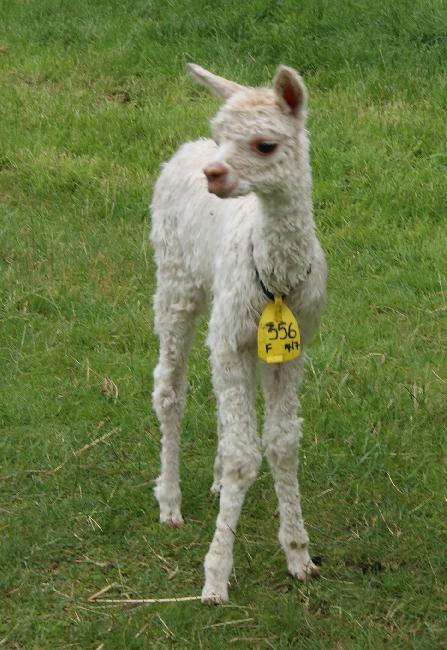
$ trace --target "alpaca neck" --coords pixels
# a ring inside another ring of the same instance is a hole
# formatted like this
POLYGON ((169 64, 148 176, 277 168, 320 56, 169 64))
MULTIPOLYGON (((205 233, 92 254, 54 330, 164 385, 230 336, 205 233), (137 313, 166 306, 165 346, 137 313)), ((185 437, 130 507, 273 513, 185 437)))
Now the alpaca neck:
POLYGON ((290 184, 289 189, 263 195, 258 195, 260 206, 253 233, 253 253, 255 265, 262 281, 269 290, 276 295, 290 295, 307 277, 312 260, 313 248, 315 238, 312 211, 310 178, 301 178, 290 184))

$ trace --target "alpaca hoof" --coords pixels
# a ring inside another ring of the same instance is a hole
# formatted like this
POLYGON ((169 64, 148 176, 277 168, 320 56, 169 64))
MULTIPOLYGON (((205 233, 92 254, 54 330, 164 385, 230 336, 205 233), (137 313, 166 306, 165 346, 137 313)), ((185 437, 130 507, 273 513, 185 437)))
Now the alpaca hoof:
POLYGON ((183 519, 180 512, 173 513, 175 512, 170 512, 165 515, 160 515, 160 522, 171 528, 178 528, 182 527, 183 523, 183 519))
POLYGON ((228 590, 226 589, 221 590, 217 588, 213 587, 209 587, 205 585, 202 592, 201 599, 201 603, 208 605, 213 605, 222 604, 228 602, 228 590))
POLYGON ((302 582, 306 582, 312 578, 320 578, 320 569, 310 560, 305 563, 297 563, 293 566, 289 565, 288 570, 291 575, 297 579, 302 582))

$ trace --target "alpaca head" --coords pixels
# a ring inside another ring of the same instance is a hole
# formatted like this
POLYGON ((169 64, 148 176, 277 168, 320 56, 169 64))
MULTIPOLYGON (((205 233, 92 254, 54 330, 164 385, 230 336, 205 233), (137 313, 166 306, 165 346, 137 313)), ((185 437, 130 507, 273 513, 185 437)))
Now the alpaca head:
POLYGON ((307 142, 305 137, 306 91, 303 81, 296 71, 286 66, 278 66, 272 88, 249 88, 215 75, 194 64, 189 64, 189 69, 201 82, 226 100, 211 124, 213 138, 218 147, 212 160, 206 161, 204 172, 208 181, 208 191, 222 198, 241 196, 253 191, 262 194, 274 193, 284 187, 287 182, 294 179, 299 171, 300 149, 302 154, 307 155, 307 142))

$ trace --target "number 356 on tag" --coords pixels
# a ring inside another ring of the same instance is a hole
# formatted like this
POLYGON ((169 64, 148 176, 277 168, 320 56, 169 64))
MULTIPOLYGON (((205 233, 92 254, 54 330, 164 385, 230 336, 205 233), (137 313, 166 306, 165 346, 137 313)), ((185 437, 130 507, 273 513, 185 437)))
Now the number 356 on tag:
POLYGON ((268 363, 282 363, 298 357, 301 353, 300 334, 297 321, 293 313, 283 302, 281 298, 275 297, 275 301, 270 301, 265 308, 261 315, 258 328, 258 355, 260 359, 268 363))

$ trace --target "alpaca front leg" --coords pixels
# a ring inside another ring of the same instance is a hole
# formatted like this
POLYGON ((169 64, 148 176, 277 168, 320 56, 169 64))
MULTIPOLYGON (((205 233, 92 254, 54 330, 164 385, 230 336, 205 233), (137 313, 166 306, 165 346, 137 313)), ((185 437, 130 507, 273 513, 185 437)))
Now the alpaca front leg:
POLYGON ((285 554, 289 573, 302 581, 319 574, 319 570, 312 561, 308 549, 309 539, 302 516, 299 486, 297 476, 301 418, 297 418, 298 400, 297 393, 303 370, 303 361, 300 359, 293 362, 263 367, 263 389, 265 401, 265 419, 263 437, 263 445, 272 473, 279 506, 280 525, 278 538, 285 554))
POLYGON ((219 393, 218 399, 221 436, 219 447, 221 471, 220 507, 213 539, 205 560, 205 583, 202 593, 202 603, 220 603, 228 601, 228 581, 233 563, 233 546, 235 532, 246 492, 256 477, 261 459, 256 429, 254 364, 253 355, 246 354, 213 361, 214 386, 219 393))

